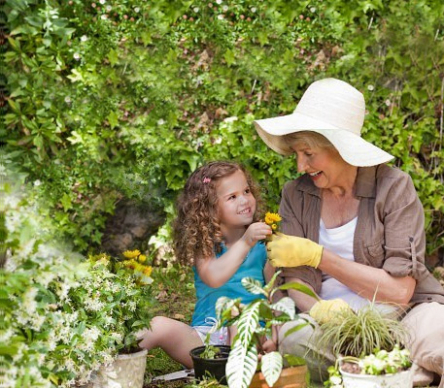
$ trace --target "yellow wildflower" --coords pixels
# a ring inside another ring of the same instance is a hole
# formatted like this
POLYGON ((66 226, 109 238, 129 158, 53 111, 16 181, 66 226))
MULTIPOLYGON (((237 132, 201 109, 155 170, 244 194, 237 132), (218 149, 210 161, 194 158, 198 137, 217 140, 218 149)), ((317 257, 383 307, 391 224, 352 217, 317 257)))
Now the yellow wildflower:
POLYGON ((138 257, 141 253, 138 249, 131 251, 127 251, 123 252, 124 257, 130 259, 138 257))
POLYGON ((138 261, 141 263, 145 262, 147 258, 146 255, 141 254, 138 258, 138 261))
POLYGON ((151 275, 152 271, 152 267, 150 266, 145 266, 143 270, 143 274, 148 277, 151 275))
POLYGON ((273 230, 276 230, 278 226, 277 224, 272 224, 271 227, 273 230))
POLYGON ((282 219, 278 213, 267 212, 265 216, 265 223, 269 225, 271 225, 275 223, 280 222, 282 219))

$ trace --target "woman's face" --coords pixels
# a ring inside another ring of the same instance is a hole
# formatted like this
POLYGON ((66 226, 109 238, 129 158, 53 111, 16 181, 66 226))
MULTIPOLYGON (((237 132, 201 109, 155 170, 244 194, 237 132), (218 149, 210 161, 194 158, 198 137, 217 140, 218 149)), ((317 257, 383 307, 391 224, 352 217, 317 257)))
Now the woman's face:
POLYGON ((233 228, 243 227, 251 224, 256 210, 256 200, 251 191, 245 175, 242 171, 238 170, 231 175, 221 179, 217 185, 218 207, 218 213, 221 225, 233 228))
POLYGON ((339 186, 345 181, 347 181, 348 170, 354 166, 351 166, 343 160, 335 148, 331 147, 320 148, 320 147, 312 148, 305 143, 301 142, 297 142, 291 147, 297 156, 297 160, 298 172, 304 172, 309 175, 313 182, 318 188, 327 189, 339 186))

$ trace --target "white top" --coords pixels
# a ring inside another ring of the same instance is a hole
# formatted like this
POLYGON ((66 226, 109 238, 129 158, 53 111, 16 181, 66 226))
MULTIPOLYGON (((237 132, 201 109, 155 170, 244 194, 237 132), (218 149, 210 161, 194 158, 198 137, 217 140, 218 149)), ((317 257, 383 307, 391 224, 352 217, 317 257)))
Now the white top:
MULTIPOLYGON (((346 260, 355 261, 353 251, 353 247, 354 235, 357 223, 357 217, 340 227, 329 229, 326 228, 322 218, 320 222, 319 244, 346 260)), ((360 296, 345 285, 327 274, 323 273, 322 278, 322 286, 320 295, 321 299, 328 300, 339 298, 345 301, 350 305, 352 309, 356 311, 370 304, 369 300, 360 296)), ((397 309, 392 306, 377 304, 378 309, 388 313, 397 309)))

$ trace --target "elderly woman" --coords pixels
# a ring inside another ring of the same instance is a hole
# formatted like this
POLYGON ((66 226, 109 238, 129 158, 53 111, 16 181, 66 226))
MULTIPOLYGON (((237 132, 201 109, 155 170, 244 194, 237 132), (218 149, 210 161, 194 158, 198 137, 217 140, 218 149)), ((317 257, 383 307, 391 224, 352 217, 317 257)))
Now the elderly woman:
MULTIPOLYGON (((283 190, 280 208, 284 236, 274 239, 269 245, 269 257, 277 267, 284 267, 281 275, 286 283, 295 281, 308 285, 323 299, 336 304, 339 298, 356 310, 368 304, 376 295, 376 302, 405 306, 409 309, 403 320, 412 335, 410 350, 416 364, 415 383, 427 385, 438 375, 441 379, 440 387, 444 388, 444 291, 424 265, 425 246, 424 219, 423 210, 410 177, 398 169, 385 165, 393 156, 360 138, 365 112, 365 102, 362 94, 347 83, 334 79, 325 79, 313 83, 306 91, 293 114, 285 116, 255 121, 255 125, 259 135, 270 148, 283 155, 296 154, 298 170, 303 176, 286 184, 283 190)), ((283 352, 298 353, 310 344, 301 344, 298 332, 293 334, 283 341, 282 333, 289 329, 283 326, 280 336, 283 352)), ((301 311, 310 311, 316 300, 291 289, 289 293, 301 311)))

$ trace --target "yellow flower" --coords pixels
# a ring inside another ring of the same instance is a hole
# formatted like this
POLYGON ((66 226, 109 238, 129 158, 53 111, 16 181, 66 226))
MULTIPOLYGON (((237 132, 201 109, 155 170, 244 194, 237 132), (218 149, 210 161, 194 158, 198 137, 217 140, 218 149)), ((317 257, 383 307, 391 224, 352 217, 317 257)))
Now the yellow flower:
POLYGON ((273 230, 276 230, 278 226, 277 224, 272 224, 271 227, 273 230))
POLYGON ((151 275, 152 271, 152 267, 150 266, 145 266, 142 272, 143 272, 144 275, 148 277, 151 275))
POLYGON ((138 258, 138 261, 141 263, 145 262, 147 258, 145 255, 141 254, 138 258))
POLYGON ((127 251, 123 252, 124 257, 130 259, 138 257, 141 253, 138 249, 131 251, 127 251))
POLYGON ((265 216, 265 223, 269 225, 271 225, 275 223, 280 222, 282 219, 278 213, 267 212, 265 216))

